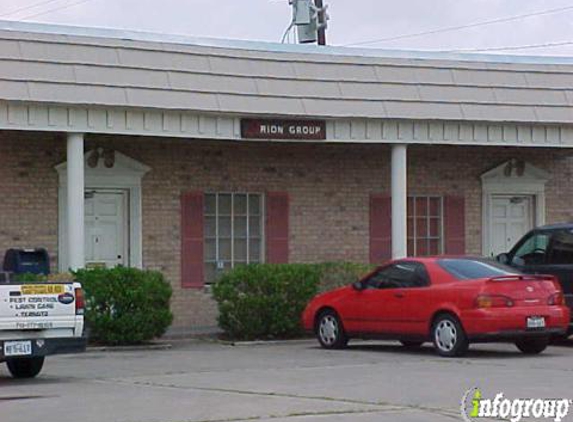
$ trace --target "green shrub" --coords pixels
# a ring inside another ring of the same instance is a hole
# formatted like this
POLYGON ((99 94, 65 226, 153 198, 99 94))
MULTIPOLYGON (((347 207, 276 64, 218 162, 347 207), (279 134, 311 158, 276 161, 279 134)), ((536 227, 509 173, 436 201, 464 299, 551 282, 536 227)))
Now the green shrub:
POLYGON ((301 314, 309 300, 318 292, 319 272, 317 266, 300 264, 256 264, 238 267, 224 274, 213 287, 213 295, 218 304, 219 310, 218 324, 230 338, 244 340, 282 338, 289 338, 298 336, 302 334, 302 328, 300 322, 301 314))
POLYGON ((213 295, 218 304, 219 312, 219 326, 229 338, 240 340, 288 338, 299 336, 303 333, 300 321, 302 312, 312 297, 318 293, 353 283, 372 269, 370 265, 336 262, 319 264, 260 264, 238 267, 224 274, 213 287, 213 295))
POLYGON ((153 271, 145 271, 133 268, 117 267, 110 269, 89 269, 77 271, 74 275, 84 288, 86 300, 86 323, 90 331, 90 340, 97 343, 113 345, 138 344, 160 336, 164 333, 171 323, 173 318, 169 304, 172 293, 172 289, 161 273, 153 271))

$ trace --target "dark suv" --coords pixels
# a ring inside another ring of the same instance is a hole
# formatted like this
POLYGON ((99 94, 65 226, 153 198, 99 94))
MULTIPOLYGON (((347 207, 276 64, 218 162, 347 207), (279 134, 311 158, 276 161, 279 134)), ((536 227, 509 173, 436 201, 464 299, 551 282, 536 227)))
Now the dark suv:
POLYGON ((573 224, 557 224, 543 226, 532 230, 520 239, 510 252, 500 254, 496 258, 499 262, 512 266, 526 273, 539 274, 549 274, 557 276, 564 292, 567 305, 572 309, 572 322, 569 329, 569 334, 573 334, 573 224))

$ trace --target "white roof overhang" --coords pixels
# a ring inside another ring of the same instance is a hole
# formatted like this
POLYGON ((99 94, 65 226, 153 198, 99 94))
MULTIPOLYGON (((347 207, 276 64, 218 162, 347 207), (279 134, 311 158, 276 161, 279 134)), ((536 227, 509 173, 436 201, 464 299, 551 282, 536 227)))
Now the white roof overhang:
POLYGON ((64 131, 217 139, 240 139, 240 117, 309 118, 327 120, 327 140, 337 142, 395 142, 572 147, 573 143, 573 60, 566 58, 544 58, 404 52, 211 40, 124 31, 9 22, 0 22, 0 129, 64 131))

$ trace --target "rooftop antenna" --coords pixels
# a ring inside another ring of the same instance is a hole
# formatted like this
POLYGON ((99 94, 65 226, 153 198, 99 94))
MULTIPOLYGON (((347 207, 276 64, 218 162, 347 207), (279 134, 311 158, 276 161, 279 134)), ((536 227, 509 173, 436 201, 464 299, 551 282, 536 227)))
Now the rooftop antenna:
POLYGON ((284 42, 292 29, 296 26, 298 42, 302 44, 315 43, 322 46, 326 45, 326 36, 327 22, 329 18, 327 11, 328 6, 323 4, 323 0, 288 0, 293 10, 292 16, 292 20, 283 37, 282 43, 284 42))

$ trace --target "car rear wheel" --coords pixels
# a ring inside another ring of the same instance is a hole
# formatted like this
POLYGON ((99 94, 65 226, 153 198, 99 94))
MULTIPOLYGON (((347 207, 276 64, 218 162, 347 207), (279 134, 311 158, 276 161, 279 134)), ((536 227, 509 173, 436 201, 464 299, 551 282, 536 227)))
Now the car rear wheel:
POLYGON ((347 346, 348 340, 342 324, 337 314, 331 310, 326 310, 321 313, 317 321, 316 332, 317 338, 322 347, 328 349, 341 349, 347 346))
POLYGON ((405 348, 410 349, 416 349, 420 347, 424 343, 421 341, 411 341, 401 340, 400 342, 405 348))
POLYGON ((528 339, 520 340, 515 343, 516 347, 523 353, 528 355, 532 355, 539 354, 544 351, 547 347, 549 343, 549 338, 538 338, 536 339, 528 339))
POLYGON ((30 358, 11 358, 6 361, 9 371, 14 378, 33 378, 37 376, 42 369, 44 362, 44 357, 34 357, 30 358))
POLYGON ((433 342, 439 355, 446 357, 457 357, 465 355, 469 347, 469 342, 463 328, 457 318, 449 314, 444 314, 439 316, 434 322, 432 326, 432 334, 433 342))

